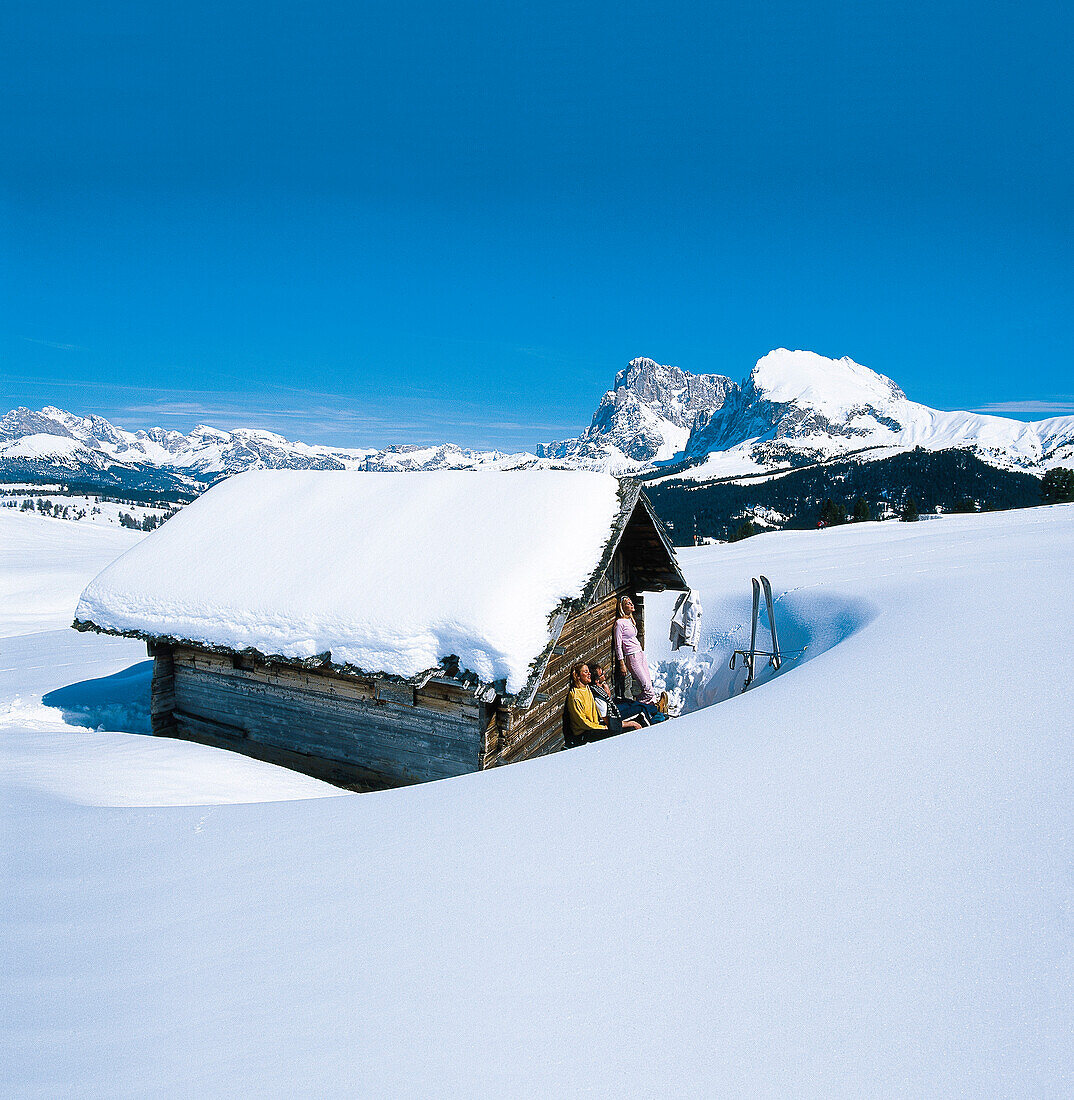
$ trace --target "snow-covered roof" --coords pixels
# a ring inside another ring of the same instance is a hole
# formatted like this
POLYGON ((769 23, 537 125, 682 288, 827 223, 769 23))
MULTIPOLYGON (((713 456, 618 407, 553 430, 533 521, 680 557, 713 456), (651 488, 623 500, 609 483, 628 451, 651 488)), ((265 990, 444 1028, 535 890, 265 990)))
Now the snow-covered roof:
POLYGON ((638 499, 638 489, 599 472, 562 471, 369 473, 352 471, 252 471, 221 482, 108 567, 85 589, 76 611, 76 625, 149 638, 167 638, 302 660, 330 652, 333 665, 409 678, 435 670, 448 655, 487 684, 504 678, 508 695, 522 691, 549 645, 551 620, 595 580, 638 499))

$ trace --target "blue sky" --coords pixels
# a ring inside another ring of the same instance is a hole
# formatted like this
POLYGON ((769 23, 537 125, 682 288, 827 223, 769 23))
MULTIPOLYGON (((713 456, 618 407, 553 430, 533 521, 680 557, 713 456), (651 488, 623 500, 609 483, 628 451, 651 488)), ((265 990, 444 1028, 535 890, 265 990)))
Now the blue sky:
POLYGON ((1029 419, 1074 409, 1074 270, 1072 16, 1057 3, 775 3, 760 4, 500 3, 75 4, 44 1, 7 13, 0 51, 2 269, 0 273, 0 402, 98 412, 128 427, 258 424, 307 441, 375 445, 431 439, 513 448, 576 433, 624 363, 637 354, 742 379, 758 357, 777 345, 852 357, 896 379, 912 398, 943 408, 990 409, 1029 419))

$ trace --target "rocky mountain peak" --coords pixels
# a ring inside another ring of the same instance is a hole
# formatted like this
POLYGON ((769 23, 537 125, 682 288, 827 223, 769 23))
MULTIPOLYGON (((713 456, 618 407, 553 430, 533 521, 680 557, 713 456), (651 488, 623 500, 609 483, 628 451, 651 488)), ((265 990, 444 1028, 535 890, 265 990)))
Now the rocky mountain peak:
MULTIPOLYGON (((621 390, 631 393, 644 405, 664 419, 682 428, 689 429, 698 412, 722 407, 729 395, 739 388, 730 378, 715 374, 692 374, 677 366, 660 364, 646 356, 631 361, 626 368, 617 373, 612 394, 617 396, 621 390)), ((597 415, 592 424, 597 426, 597 415)))
POLYGON ((31 435, 46 434, 67 438, 73 438, 72 432, 51 414, 60 411, 47 407, 39 411, 20 406, 6 413, 0 420, 0 440, 17 440, 31 435))
POLYGON ((617 373, 613 388, 605 393, 587 430, 578 438, 544 446, 538 449, 539 456, 567 460, 574 463, 624 473, 652 463, 668 460, 683 450, 698 414, 723 407, 740 389, 731 379, 715 374, 697 375, 646 357, 638 357, 617 373))

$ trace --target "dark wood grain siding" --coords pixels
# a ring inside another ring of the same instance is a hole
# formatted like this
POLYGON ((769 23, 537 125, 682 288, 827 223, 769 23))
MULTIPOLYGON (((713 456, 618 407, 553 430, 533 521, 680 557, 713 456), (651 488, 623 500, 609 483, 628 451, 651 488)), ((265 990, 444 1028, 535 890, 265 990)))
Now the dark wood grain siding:
POLYGON ((485 716, 483 746, 481 761, 482 769, 494 766, 501 746, 501 729, 505 716, 505 712, 501 712, 499 706, 494 704, 488 707, 485 716))
POLYGON ((429 684, 420 689, 384 691, 381 684, 284 666, 235 667, 227 657, 186 648, 179 650, 174 661, 174 718, 179 735, 269 759, 273 749, 296 757, 286 765, 317 775, 350 775, 349 786, 394 786, 463 774, 480 768, 487 715, 471 694, 453 685, 429 684))
POLYGON ((294 666, 274 664, 266 661, 255 662, 243 657, 236 659, 225 655, 182 645, 174 650, 177 663, 199 670, 215 671, 221 674, 245 677, 262 682, 307 688, 330 695, 374 699, 376 694, 375 681, 343 676, 330 671, 309 670, 294 666))
POLYGON ((497 729, 499 742, 495 750, 486 752, 486 766, 505 764, 563 749, 562 724, 563 707, 570 684, 570 668, 579 661, 599 661, 609 668, 613 659, 613 634, 617 599, 630 591, 625 587, 611 592, 598 602, 570 617, 561 632, 559 641, 562 652, 552 654, 538 690, 549 698, 545 701, 536 703, 524 711, 500 712, 509 716, 509 723, 502 716, 497 729))
POLYGON ((167 736, 174 735, 176 731, 174 712, 175 708, 173 651, 170 647, 151 645, 147 648, 154 661, 151 683, 150 714, 151 729, 154 735, 167 736))
POLYGON ((232 749, 250 757, 307 774, 344 788, 360 792, 385 789, 387 785, 381 776, 355 765, 300 753, 292 750, 248 740, 242 741, 241 745, 221 739, 218 728, 203 720, 180 714, 177 718, 177 737, 218 748, 232 749))
POLYGON ((634 615, 636 623, 639 641, 643 648, 645 644, 645 632, 646 626, 644 596, 640 594, 635 594, 632 598, 635 605, 635 610, 634 615))
POLYGON ((638 507, 634 512, 620 542, 619 551, 629 564, 629 584, 638 589, 663 590, 666 585, 678 586, 669 576, 666 566, 668 551, 666 537, 658 533, 646 508, 638 507))
POLYGON ((607 570, 601 578, 589 606, 600 604, 613 594, 622 592, 629 586, 631 578, 628 563, 621 549, 615 553, 607 570))

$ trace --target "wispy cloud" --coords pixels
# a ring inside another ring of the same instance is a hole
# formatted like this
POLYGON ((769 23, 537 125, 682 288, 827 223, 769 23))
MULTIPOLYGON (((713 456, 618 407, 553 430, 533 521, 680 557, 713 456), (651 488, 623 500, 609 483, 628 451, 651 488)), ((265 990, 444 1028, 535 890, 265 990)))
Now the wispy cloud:
POLYGON ((137 418, 144 422, 157 418, 177 418, 202 421, 243 421, 243 427, 264 427, 264 420, 314 422, 333 427, 360 428, 366 426, 382 426, 393 422, 387 417, 350 409, 319 407, 314 405, 291 408, 245 402, 182 400, 164 400, 115 406, 113 415, 137 418))
POLYGON ((476 449, 532 450, 539 441, 570 436, 579 430, 576 424, 527 423, 522 421, 487 420, 474 416, 459 416, 455 410, 432 408, 380 412, 320 407, 255 409, 200 402, 163 402, 130 405, 110 410, 107 417, 129 430, 154 425, 188 431, 197 423, 223 429, 258 428, 310 444, 357 447, 380 447, 392 444, 433 444, 455 443, 476 449))
POLYGON ((194 400, 172 399, 124 404, 115 407, 113 415, 137 418, 144 423, 156 417, 189 419, 205 421, 245 421, 244 426, 265 427, 265 421, 319 424, 336 431, 344 429, 438 426, 513 431, 575 431, 578 425, 564 422, 538 423, 525 421, 481 418, 477 408, 453 401, 411 402, 403 415, 396 411, 351 408, 318 404, 287 406, 243 400, 230 401, 225 398, 218 400, 194 400))
POLYGON ((1074 395, 1066 395, 1052 400, 1041 400, 1037 399, 990 403, 972 410, 980 413, 998 415, 1030 415, 1039 417, 1074 414, 1074 395))
POLYGON ((76 344, 62 343, 23 336, 17 337, 26 342, 50 348, 67 352, 76 351, 86 351, 85 347, 76 344))

